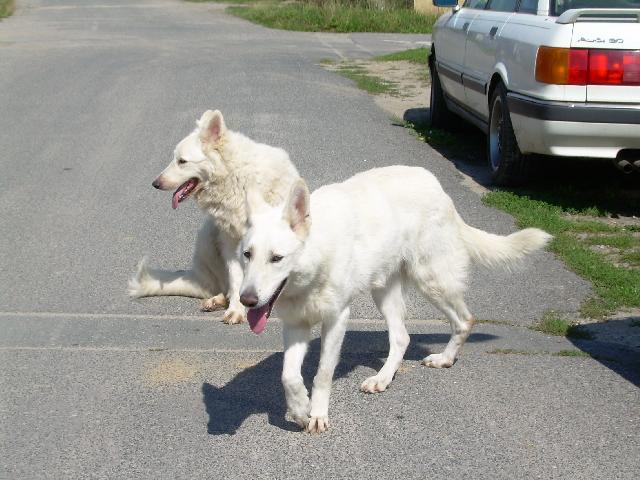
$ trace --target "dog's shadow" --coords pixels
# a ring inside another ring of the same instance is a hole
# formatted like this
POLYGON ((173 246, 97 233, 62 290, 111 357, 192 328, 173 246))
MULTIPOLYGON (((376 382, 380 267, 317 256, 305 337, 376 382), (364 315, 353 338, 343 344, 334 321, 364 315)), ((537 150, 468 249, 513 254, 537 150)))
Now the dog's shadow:
MULTIPOLYGON (((280 379, 282 367, 283 353, 274 353, 257 364, 242 371, 224 386, 218 387, 205 382, 202 387, 203 401, 209 416, 208 433, 213 435, 234 434, 248 417, 255 414, 267 413, 269 423, 285 430, 298 430, 297 425, 285 419, 286 409, 284 394, 280 379)), ((333 379, 344 378, 359 366, 369 367, 377 371, 381 368, 388 352, 388 337, 386 332, 348 331, 345 336, 342 355, 333 379)), ((448 334, 411 334, 411 343, 405 355, 405 360, 420 360, 432 352, 423 344, 443 344, 442 349, 450 337, 448 334)), ((319 356, 320 339, 315 339, 310 344, 309 352, 303 367, 303 375, 308 388, 315 373, 319 356)), ((492 334, 474 333, 469 337, 468 342, 481 342, 496 338, 492 334)))

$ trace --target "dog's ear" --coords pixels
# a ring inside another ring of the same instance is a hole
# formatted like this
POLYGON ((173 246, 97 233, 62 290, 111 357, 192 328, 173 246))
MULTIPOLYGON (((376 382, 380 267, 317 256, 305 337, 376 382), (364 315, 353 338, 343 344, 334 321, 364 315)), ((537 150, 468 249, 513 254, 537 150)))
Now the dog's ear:
POLYGON ((308 188, 303 179, 298 179, 292 186, 283 214, 284 218, 289 224, 291 228, 299 237, 304 238, 308 235, 311 224, 310 212, 310 197, 308 188))
POLYGON ((247 220, 251 223, 251 217, 264 210, 268 205, 264 199, 262 195, 257 188, 247 188, 245 196, 245 207, 247 215, 247 220))
POLYGON ((222 114, 219 110, 212 111, 210 110, 206 110, 198 122, 200 140, 206 144, 214 145, 219 142, 226 132, 226 128, 222 114))

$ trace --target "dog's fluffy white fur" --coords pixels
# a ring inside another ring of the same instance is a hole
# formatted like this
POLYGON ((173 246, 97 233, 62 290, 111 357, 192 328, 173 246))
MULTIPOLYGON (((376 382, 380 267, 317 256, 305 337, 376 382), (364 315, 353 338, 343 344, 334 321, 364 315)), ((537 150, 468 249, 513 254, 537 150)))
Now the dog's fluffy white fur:
POLYGON ((172 272, 148 268, 145 259, 140 262, 136 275, 129 282, 129 294, 134 297, 165 295, 175 295, 203 298, 202 309, 211 310, 228 307, 223 320, 228 323, 239 323, 245 319, 245 310, 239 300, 239 290, 242 280, 242 269, 238 256, 238 245, 246 229, 247 217, 245 201, 247 188, 259 192, 271 205, 285 201, 292 185, 300 176, 284 150, 256 142, 242 134, 228 129, 220 111, 206 111, 197 123, 197 128, 177 145, 173 160, 153 183, 154 187, 166 190, 178 189, 174 195, 174 206, 188 196, 193 197, 197 204, 208 216, 198 234, 191 270, 172 272), (191 182, 189 189, 185 189, 186 182, 191 182), (181 188, 187 195, 180 195, 181 188))
POLYGON ((388 387, 400 365, 409 342, 409 336, 404 326, 405 306, 403 291, 410 282, 446 315, 451 324, 452 336, 443 353, 429 355, 422 361, 425 365, 437 368, 452 366, 474 323, 463 297, 471 259, 487 266, 511 265, 529 253, 542 248, 552 236, 538 229, 526 229, 507 236, 494 235, 467 225, 458 214, 452 201, 432 174, 421 168, 396 166, 377 169, 356 175, 343 183, 321 187, 310 196, 302 179, 295 184, 284 206, 274 207, 262 202, 259 195, 250 194, 248 201, 250 208, 249 229, 242 242, 244 269, 242 292, 243 302, 254 308, 248 313, 264 312, 276 302, 283 322, 285 351, 282 377, 289 413, 295 421, 310 432, 322 432, 328 428, 328 405, 333 374, 338 360, 352 299, 360 292, 370 291, 377 306, 388 324, 390 348, 388 357, 380 372, 362 382, 361 389, 368 393, 382 392, 388 387), (306 352, 311 326, 321 323, 322 344, 320 360, 310 400, 301 375, 301 367, 306 352))

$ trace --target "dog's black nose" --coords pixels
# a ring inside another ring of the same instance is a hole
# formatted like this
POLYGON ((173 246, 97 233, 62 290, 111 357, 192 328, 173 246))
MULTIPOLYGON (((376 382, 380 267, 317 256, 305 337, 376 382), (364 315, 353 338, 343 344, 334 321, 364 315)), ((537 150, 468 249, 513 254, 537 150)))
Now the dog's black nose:
POLYGON ((155 179, 152 183, 152 186, 157 189, 159 189, 161 188, 160 184, 159 179, 155 179))
POLYGON ((243 292, 240 296, 240 300, 243 305, 249 308, 255 307, 257 305, 258 301, 258 297, 255 291, 245 291, 247 292, 243 292))

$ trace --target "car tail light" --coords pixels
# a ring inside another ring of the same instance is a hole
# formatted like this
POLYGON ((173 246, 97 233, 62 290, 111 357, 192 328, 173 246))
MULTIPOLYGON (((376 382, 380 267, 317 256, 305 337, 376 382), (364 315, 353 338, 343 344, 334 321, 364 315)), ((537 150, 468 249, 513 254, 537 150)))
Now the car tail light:
POLYGON ((570 49, 541 46, 538 51, 536 62, 536 80, 542 83, 566 85, 640 85, 640 51, 611 50, 599 49, 570 49))
POLYGON ((536 65, 536 80, 543 83, 558 84, 572 84, 576 85, 585 84, 587 79, 588 63, 588 50, 547 47, 541 46, 538 51, 536 65))

